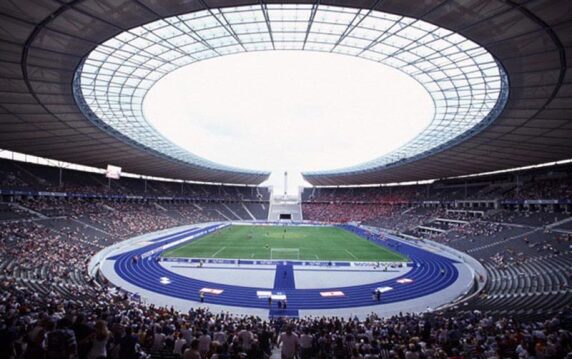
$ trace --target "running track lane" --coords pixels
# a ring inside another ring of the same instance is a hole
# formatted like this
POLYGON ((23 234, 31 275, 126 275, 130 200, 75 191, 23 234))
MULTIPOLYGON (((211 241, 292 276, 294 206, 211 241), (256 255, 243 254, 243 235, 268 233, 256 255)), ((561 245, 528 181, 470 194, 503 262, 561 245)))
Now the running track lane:
MULTIPOLYGON (((346 308, 375 305, 371 297, 371 292, 375 287, 388 286, 395 288, 391 291, 384 293, 382 303, 392 303, 412 299, 431 294, 446 288, 456 281, 459 274, 454 264, 458 262, 414 246, 390 239, 372 239, 367 233, 356 228, 344 227, 344 228, 375 242, 376 244, 389 247, 394 250, 409 257, 413 264, 413 269, 402 276, 390 280, 362 285, 345 287, 333 287, 325 289, 288 289, 282 290, 288 297, 289 309, 325 309, 346 308), (340 290, 345 293, 345 297, 326 298, 320 297, 320 291, 340 290), (413 279, 413 284, 400 284, 396 281, 403 278, 413 279), (445 274, 440 273, 441 269, 445 269, 445 274)), ((132 257, 147 252, 160 246, 199 232, 203 230, 174 233, 171 238, 159 243, 140 248, 108 258, 115 260, 114 269, 122 279, 134 285, 153 292, 186 300, 199 301, 199 290, 204 287, 224 290, 223 294, 216 296, 207 296, 205 302, 214 304, 265 309, 268 301, 256 297, 256 290, 269 290, 261 288, 226 285, 194 279, 176 274, 165 269, 158 262, 160 252, 132 264, 132 257), (168 277, 172 283, 166 285, 159 282, 161 277, 168 277)))

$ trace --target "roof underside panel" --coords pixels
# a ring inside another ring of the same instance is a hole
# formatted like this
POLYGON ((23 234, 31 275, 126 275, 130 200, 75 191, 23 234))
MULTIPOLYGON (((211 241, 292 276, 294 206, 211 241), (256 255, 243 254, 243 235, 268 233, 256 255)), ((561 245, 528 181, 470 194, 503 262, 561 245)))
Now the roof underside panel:
MULTIPOLYGON (((214 170, 177 161, 150 150, 146 151, 106 132, 85 119, 73 97, 72 84, 75 68, 99 44, 127 29, 142 25, 161 18, 212 8, 252 4, 260 5, 260 1, 90 0, 61 2, 53 0, 14 0, 0 2, 0 148, 102 168, 109 163, 123 167, 125 171, 155 176, 187 179, 200 181, 255 184, 263 181, 267 175, 214 170)), ((377 3, 377 10, 417 18, 459 33, 486 48, 505 69, 509 80, 509 97, 503 112, 493 123, 479 133, 462 142, 429 156, 361 171, 324 176, 305 176, 314 185, 339 185, 396 182, 440 178, 496 170, 564 159, 572 157, 572 73, 567 69, 572 60, 572 2, 564 0, 542 0, 521 2, 488 0, 446 1, 405 1, 401 0, 369 1, 338 0, 319 2, 323 5, 369 8, 377 3)), ((295 1, 310 4, 314 1, 295 1)))

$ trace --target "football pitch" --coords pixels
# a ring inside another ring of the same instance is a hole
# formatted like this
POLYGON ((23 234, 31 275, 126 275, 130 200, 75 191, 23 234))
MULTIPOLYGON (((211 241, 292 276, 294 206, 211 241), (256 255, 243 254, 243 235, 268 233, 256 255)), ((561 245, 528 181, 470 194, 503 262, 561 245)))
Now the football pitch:
POLYGON ((407 261, 405 257, 389 249, 377 245, 350 232, 334 227, 260 226, 243 226, 239 225, 224 228, 192 242, 180 245, 163 253, 163 257, 212 258, 249 259, 290 259, 332 261, 407 261))

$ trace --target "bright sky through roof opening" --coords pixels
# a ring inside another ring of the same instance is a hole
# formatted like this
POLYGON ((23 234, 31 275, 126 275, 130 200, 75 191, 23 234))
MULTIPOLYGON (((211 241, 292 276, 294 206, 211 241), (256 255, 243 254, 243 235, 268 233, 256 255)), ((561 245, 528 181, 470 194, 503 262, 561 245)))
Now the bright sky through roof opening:
POLYGON ((399 147, 415 137, 429 124, 434 112, 432 99, 422 86, 409 76, 385 65, 353 57, 324 53, 293 51, 273 51, 224 56, 186 66, 167 75, 151 88, 144 101, 145 117, 157 130, 176 144, 199 156, 222 164, 244 168, 273 171, 271 177, 265 184, 274 186, 275 193, 283 193, 283 171, 289 171, 288 193, 294 194, 303 181, 299 172, 309 170, 325 170, 349 166, 374 159, 399 147))

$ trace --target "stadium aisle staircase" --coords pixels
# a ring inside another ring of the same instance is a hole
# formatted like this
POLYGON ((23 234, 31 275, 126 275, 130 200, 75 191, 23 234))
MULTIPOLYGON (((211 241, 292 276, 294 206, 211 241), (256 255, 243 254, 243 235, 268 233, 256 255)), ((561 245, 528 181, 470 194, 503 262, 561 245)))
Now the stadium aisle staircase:
POLYGON ((274 290, 284 290, 295 289, 295 283, 293 266, 290 262, 286 264, 277 264, 276 269, 274 283, 274 290))

